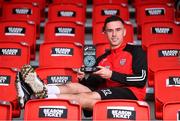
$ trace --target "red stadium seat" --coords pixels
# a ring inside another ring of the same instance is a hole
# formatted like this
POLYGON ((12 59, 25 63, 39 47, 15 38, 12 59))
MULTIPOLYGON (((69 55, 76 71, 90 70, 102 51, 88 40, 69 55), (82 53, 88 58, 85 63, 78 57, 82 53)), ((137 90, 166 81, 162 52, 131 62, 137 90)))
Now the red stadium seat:
POLYGON ((113 15, 115 15, 121 17, 123 20, 128 21, 130 20, 129 15, 129 10, 127 4, 118 4, 120 5, 114 4, 102 4, 104 5, 99 5, 93 6, 93 10, 92 17, 93 27, 96 23, 100 22, 104 22, 107 17, 113 15))
POLYGON ((146 50, 149 46, 149 45, 153 44, 164 43, 180 43, 180 39, 179 41, 180 35, 180 25, 179 27, 176 23, 172 22, 151 22, 149 23, 145 23, 142 27, 142 47, 146 50))
POLYGON ((174 22, 175 18, 174 11, 175 13, 173 4, 144 4, 138 7, 136 15, 137 15, 136 18, 137 23, 138 27, 138 39, 141 39, 141 27, 145 24, 143 23, 152 22, 174 22))
POLYGON ((11 103, 10 103, 6 101, 2 101, 1 99, 0 104, 0 120, 12 120, 12 107, 11 103))
POLYGON ((180 101, 180 96, 179 94, 180 90, 180 86, 179 82, 180 78, 180 66, 179 69, 170 69, 162 70, 155 72, 155 103, 155 115, 157 119, 162 119, 163 117, 163 107, 165 103, 175 101, 180 101))
POLYGON ((48 67, 50 68, 37 68, 36 70, 37 74, 41 80, 43 80, 46 84, 51 85, 60 85, 65 84, 69 82, 78 82, 77 75, 77 73, 72 70, 74 69, 66 68, 54 68, 48 67))
MULTIPOLYGON (((109 43, 109 42, 106 36, 103 31, 103 28, 104 22, 100 22, 102 23, 96 23, 93 27, 93 43, 94 45, 101 44, 109 43)), ((126 34, 124 38, 124 41, 133 43, 134 39, 134 31, 133 26, 129 21, 125 21, 125 25, 124 23, 126 30, 126 34)))
POLYGON ((51 4, 50 6, 49 4, 48 15, 48 21, 63 21, 68 22, 66 21, 75 22, 79 22, 83 24, 85 24, 86 20, 85 12, 83 8, 75 4, 51 4))
POLYGON ((83 8, 84 9, 84 13, 86 16, 86 12, 87 2, 86 0, 53 0, 53 3, 57 4, 56 3, 60 4, 58 3, 63 4, 73 4, 78 5, 78 6, 83 8))
POLYGON ((62 121, 68 120, 72 120, 77 121, 81 120, 81 106, 79 104, 70 102, 71 101, 60 99, 37 99, 35 100, 30 100, 26 103, 25 107, 24 116, 24 120, 64 120, 62 121))
POLYGON ((23 42, 19 43, 21 42, 0 42, 0 67, 5 67, 16 68, 20 68, 25 64, 29 64, 30 62, 30 48, 27 43, 23 42))
POLYGON ((134 0, 134 4, 137 9, 140 5, 145 4, 156 4, 160 3, 165 4, 170 3, 174 3, 174 0, 134 0))
POLYGON ((172 101, 174 102, 169 102, 164 104, 163 109, 163 120, 176 120, 176 121, 180 120, 180 101, 176 101, 178 102, 172 101))
POLYGON ((30 45, 31 51, 31 58, 32 60, 35 59, 36 43, 36 28, 35 24, 31 21, 26 21, 28 22, 22 21, 1 21, 0 24, 0 42, 8 42, 6 41, 15 42, 23 42, 21 41, 28 43, 30 45))
POLYGON ((13 2, 9 2, 5 4, 3 4, 3 15, 2 19, 5 20, 16 20, 31 21, 35 22, 37 28, 36 30, 37 32, 36 37, 39 38, 40 34, 40 11, 39 7, 35 4, 29 3, 19 3, 13 2))
POLYGON ((103 100, 96 102, 93 108, 93 121, 104 120, 109 121, 116 120, 114 121, 121 120, 150 120, 150 110, 149 106, 146 102, 142 101, 130 100, 117 100, 113 99, 115 100, 103 100))
POLYGON ((25 3, 29 3, 37 5, 40 9, 40 15, 41 21, 44 21, 45 19, 45 10, 46 4, 46 0, 22 0, 24 1, 20 0, 10 0, 13 2, 25 3))
MULTIPOLYGON (((11 103, 12 107, 12 110, 10 114, 8 114, 13 116, 11 117, 19 117, 20 115, 20 109, 18 105, 17 98, 17 93, 16 89, 15 84, 17 69, 18 68, 9 68, 1 67, 0 70, 0 93, 1 91, 0 96, 0 100, 6 101, 11 103)), ((1 120, 1 115, 0 118, 1 120)), ((1 107, 0 109, 1 111, 1 107)))
POLYGON ((1 76, 0 80, 1 78, 0 85, 0 91, 1 89, 0 98, 1 100, 10 101, 12 101, 16 99, 16 95, 17 95, 15 86, 13 85, 15 85, 16 75, 16 71, 17 71, 15 67, 13 71, 13 68, 9 68, 1 67, 0 70, 0 76, 1 74, 0 78, 1 76))
POLYGON ((106 4, 122 4, 123 3, 128 4, 128 0, 93 0, 93 5, 106 4))
POLYGON ((67 42, 74 43, 74 42, 78 44, 84 45, 85 33, 85 29, 84 25, 75 23, 73 22, 47 22, 45 26, 45 42, 67 42))
POLYGON ((40 67, 51 67, 68 68, 80 68, 82 65, 83 57, 83 50, 81 46, 78 46, 72 43, 68 43, 48 42, 49 43, 44 43, 40 45, 40 49, 39 64, 40 67))
POLYGON ((85 0, 53 0, 53 3, 57 3, 70 4, 77 4, 77 5, 86 7, 87 3, 87 1, 85 0))
POLYGON ((154 84, 154 73, 159 70, 169 69, 173 69, 180 68, 180 66, 178 58, 178 54, 180 50, 179 51, 180 45, 180 44, 152 44, 154 45, 150 45, 147 50, 148 67, 148 84, 149 86, 153 86, 154 84))

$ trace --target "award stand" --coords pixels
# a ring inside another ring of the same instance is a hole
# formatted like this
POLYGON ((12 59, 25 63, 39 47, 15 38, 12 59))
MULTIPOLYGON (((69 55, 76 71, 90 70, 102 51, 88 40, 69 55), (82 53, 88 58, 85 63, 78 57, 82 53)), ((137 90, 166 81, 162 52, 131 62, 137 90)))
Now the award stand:
POLYGON ((95 65, 96 63, 96 50, 95 46, 91 45, 85 45, 84 50, 84 67, 81 68, 81 72, 82 71, 86 73, 90 73, 98 70, 98 67, 97 69, 95 65))

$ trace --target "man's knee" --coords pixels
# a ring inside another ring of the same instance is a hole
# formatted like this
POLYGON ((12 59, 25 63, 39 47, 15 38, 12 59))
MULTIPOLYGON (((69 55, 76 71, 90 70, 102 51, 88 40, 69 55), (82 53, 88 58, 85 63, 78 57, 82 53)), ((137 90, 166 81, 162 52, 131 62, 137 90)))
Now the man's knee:
POLYGON ((77 94, 78 99, 77 100, 82 106, 82 107, 86 109, 90 109, 91 110, 96 102, 99 100, 101 100, 101 99, 100 95, 96 92, 84 92, 86 93, 81 93, 77 94))
POLYGON ((67 86, 66 87, 70 89, 71 90, 73 90, 73 92, 80 93, 87 92, 91 92, 91 90, 87 87, 79 83, 69 83, 65 85, 67 86))
POLYGON ((101 100, 101 97, 99 93, 95 92, 86 92, 82 93, 79 93, 78 96, 81 100, 83 98, 90 99, 101 100))

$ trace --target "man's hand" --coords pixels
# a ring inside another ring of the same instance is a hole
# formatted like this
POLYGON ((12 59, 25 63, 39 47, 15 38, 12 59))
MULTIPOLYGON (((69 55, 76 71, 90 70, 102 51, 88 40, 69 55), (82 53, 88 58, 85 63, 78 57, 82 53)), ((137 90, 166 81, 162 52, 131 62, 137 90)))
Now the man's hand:
POLYGON ((85 79, 85 73, 83 72, 79 69, 75 72, 77 72, 77 78, 80 82, 84 77, 85 79))
POLYGON ((92 73, 100 76, 103 78, 107 79, 111 78, 112 74, 112 71, 109 69, 105 67, 101 66, 97 66, 97 67, 99 70, 95 72, 92 73))

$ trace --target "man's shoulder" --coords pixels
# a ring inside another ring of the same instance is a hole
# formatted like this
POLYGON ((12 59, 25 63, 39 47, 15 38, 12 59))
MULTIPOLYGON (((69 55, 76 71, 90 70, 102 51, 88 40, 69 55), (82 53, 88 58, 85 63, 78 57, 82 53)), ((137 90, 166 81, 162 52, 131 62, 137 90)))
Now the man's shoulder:
POLYGON ((130 53, 134 56, 141 56, 139 55, 144 56, 146 55, 146 53, 143 49, 141 45, 137 45, 133 43, 128 43, 124 49, 124 51, 126 51, 130 53))
POLYGON ((129 51, 128 50, 130 51, 139 50, 143 51, 142 47, 143 46, 132 43, 127 43, 125 48, 123 49, 125 50, 129 51))

